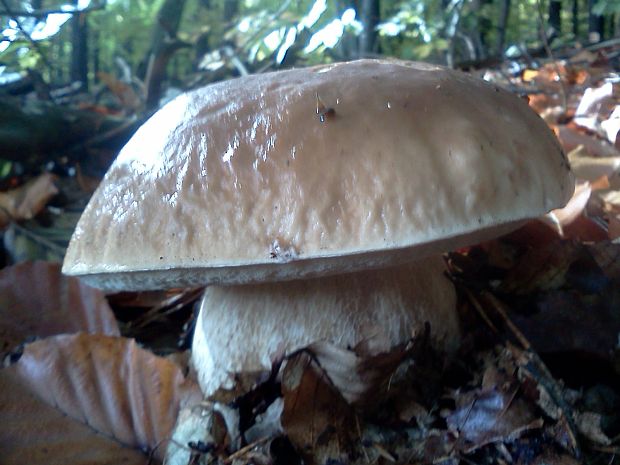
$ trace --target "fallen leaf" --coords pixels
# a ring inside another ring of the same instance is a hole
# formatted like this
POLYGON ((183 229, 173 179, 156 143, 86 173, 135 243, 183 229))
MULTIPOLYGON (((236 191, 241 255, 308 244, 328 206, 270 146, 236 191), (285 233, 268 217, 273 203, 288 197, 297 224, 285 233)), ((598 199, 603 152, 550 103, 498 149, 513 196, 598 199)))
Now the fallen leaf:
POLYGON ((294 446, 313 463, 319 464, 328 463, 332 460, 348 463, 353 421, 353 411, 340 394, 332 385, 323 371, 308 353, 301 352, 289 358, 282 374, 282 393, 284 404, 282 415, 282 427, 294 446))
POLYGON ((565 454, 559 454, 554 451, 546 451, 546 452, 536 457, 533 461, 529 460, 521 461, 517 462, 517 465, 581 465, 583 462, 577 460, 569 455, 565 454))
POLYGON ((407 356, 411 355, 411 350, 403 345, 393 348, 390 352, 374 355, 363 354, 363 350, 352 350, 344 349, 332 344, 322 341, 310 345, 307 350, 312 353, 332 385, 336 388, 349 404, 363 404, 369 402, 376 405, 378 399, 386 396, 376 396, 385 388, 384 384, 388 381, 398 366, 407 356))
POLYGON ((601 86, 596 88, 587 88, 582 95, 581 99, 577 107, 573 121, 578 125, 584 127, 589 130, 600 134, 605 135, 601 129, 600 123, 610 112, 608 107, 613 100, 613 83, 607 82, 601 86))
POLYGON ((192 463, 192 457, 201 456, 204 461, 212 461, 215 457, 224 455, 228 448, 232 448, 228 452, 237 450, 239 446, 239 417, 237 411, 223 404, 207 402, 202 403, 181 409, 179 413, 172 437, 167 449, 165 464, 170 465, 186 465, 192 463))
POLYGON ((617 145, 618 138, 618 134, 620 131, 620 105, 617 105, 607 120, 601 122, 601 126, 608 140, 613 144, 617 145))
POLYGON ((458 394, 455 400, 457 405, 455 411, 446 418, 449 429, 458 436, 457 447, 464 452, 470 452, 487 444, 494 442, 513 440, 526 431, 543 426, 541 421, 534 416, 533 406, 518 396, 519 385, 516 379, 499 371, 495 366, 489 366, 485 372, 482 388, 467 392, 458 394))
MULTIPOLYGON (((90 462, 88 440, 93 439, 100 447, 101 436, 114 443, 114 450, 129 449, 138 450, 162 460, 180 406, 198 401, 201 397, 196 384, 185 379, 177 366, 138 347, 133 340, 99 335, 76 334, 55 336, 27 345, 19 361, 9 367, 0 370, 0 382, 10 388, 0 390, 0 415, 3 420, 0 430, 0 454, 5 460, 4 464, 72 464, 71 457, 83 456, 84 463, 95 463, 99 453, 105 455, 101 448, 93 449, 94 459, 90 462), (43 430, 37 426, 49 423, 60 424, 57 428, 43 430), (80 433, 79 441, 69 435, 70 430, 80 433), (38 415, 20 415, 22 411, 37 411, 38 415), (53 445, 54 455, 46 452, 53 445), (90 428, 91 436, 83 429, 90 428), (64 419, 58 418, 60 412, 64 419)), ((133 450, 128 456, 137 457, 133 450)))
POLYGON ((139 108, 142 102, 140 97, 130 85, 118 79, 114 76, 108 73, 100 72, 97 75, 101 82, 112 92, 124 109, 133 112, 139 108))
POLYGON ((99 433, 89 426, 85 417, 81 422, 67 417, 63 412, 44 402, 31 392, 28 386, 16 370, 9 368, 0 369, 0 413, 2 417, 2 427, 0 427, 0 452, 3 465, 115 465, 119 464, 130 465, 144 465, 148 459, 141 451, 126 446, 115 439, 99 433))
POLYGON ((620 157, 596 157, 590 156, 588 152, 583 145, 580 145, 567 154, 571 168, 577 178, 593 182, 604 176, 610 177, 620 169, 620 157))
POLYGON ((254 425, 253 425, 244 432, 244 438, 247 443, 251 443, 266 437, 274 437, 282 435, 283 431, 281 421, 282 412, 284 407, 283 400, 280 396, 262 413, 256 416, 254 425))
POLYGON ((582 215, 590 197, 592 191, 589 182, 584 182, 576 185, 574 194, 567 204, 563 208, 553 210, 542 218, 542 220, 547 222, 553 228, 557 228, 556 230, 562 238, 564 234, 563 228, 575 221, 578 217, 582 215))
POLYGON ((21 220, 30 219, 40 212, 50 199, 59 192, 54 183, 55 176, 49 173, 45 173, 15 189, 5 192, 0 192, 0 227, 4 227, 13 220, 21 220))
POLYGON ((539 353, 577 352, 595 355, 604 359, 608 358, 617 342, 620 325, 613 313, 613 299, 609 292, 600 291, 594 296, 584 296, 572 290, 560 290, 549 292, 537 298, 535 304, 522 306, 527 309, 528 315, 511 311, 511 319, 524 334, 528 340, 539 353))
POLYGON ((589 252, 599 267, 608 278, 612 280, 617 284, 620 284, 620 244, 607 241, 586 246, 589 252))
POLYGON ((119 329, 114 316, 102 292, 84 284, 76 278, 63 276, 61 272, 61 266, 57 263, 39 261, 23 263, 0 270, 0 356, 27 340, 59 334, 80 332, 97 333, 113 336, 119 335, 119 329))
POLYGON ((516 266, 509 271, 500 287, 501 292, 510 294, 523 295, 543 290, 557 289, 565 284, 565 276, 570 266, 578 257, 581 251, 579 246, 570 241, 557 241, 544 246, 530 249, 523 255, 516 266))
POLYGON ((608 236, 609 240, 613 241, 620 238, 620 215, 615 214, 608 217, 608 236))
POLYGON ((575 415, 575 420, 578 428, 581 433, 593 442, 602 445, 606 446, 612 443, 611 439, 604 433, 601 426, 602 416, 599 414, 592 412, 577 412, 575 415))
POLYGON ((569 152, 582 145, 590 156, 607 157, 616 157, 620 156, 620 152, 611 144, 607 140, 598 139, 594 136, 583 133, 572 126, 564 125, 559 125, 557 128, 557 134, 563 147, 566 152, 569 152))

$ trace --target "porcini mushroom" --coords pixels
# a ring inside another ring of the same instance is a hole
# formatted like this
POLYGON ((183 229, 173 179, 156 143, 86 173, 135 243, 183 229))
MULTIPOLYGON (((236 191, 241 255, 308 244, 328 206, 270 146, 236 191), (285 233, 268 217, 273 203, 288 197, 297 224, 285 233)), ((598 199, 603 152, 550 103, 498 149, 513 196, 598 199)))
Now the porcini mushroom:
POLYGON ((449 350, 458 336, 453 291, 436 264, 402 265, 419 259, 497 236, 568 201, 574 188, 567 160, 553 134, 525 102, 500 88, 464 74, 437 66, 401 61, 363 60, 252 76, 216 84, 183 95, 168 104, 143 125, 120 153, 82 215, 70 244, 63 269, 68 274, 81 276, 91 284, 109 289, 139 289, 211 284, 203 302, 192 353, 204 388, 209 394, 218 387, 230 387, 230 380, 237 370, 264 369, 267 361, 320 337, 337 344, 357 344, 378 333, 377 351, 402 342, 428 320, 440 349, 449 350), (236 328, 246 328, 242 336, 232 338, 240 347, 221 347, 236 328), (411 295, 408 278, 429 283, 419 285, 420 302, 411 295), (372 301, 350 296, 363 291, 380 297, 372 301), (341 318, 327 330, 331 314, 341 318))

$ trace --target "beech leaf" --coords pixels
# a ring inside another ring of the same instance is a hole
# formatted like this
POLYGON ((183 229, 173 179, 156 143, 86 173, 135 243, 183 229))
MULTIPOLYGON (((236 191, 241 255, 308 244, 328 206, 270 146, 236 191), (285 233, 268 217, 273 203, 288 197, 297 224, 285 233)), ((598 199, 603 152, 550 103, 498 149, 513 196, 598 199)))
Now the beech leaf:
POLYGON ((31 219, 37 214, 58 191, 54 184, 55 176, 49 173, 45 173, 19 187, 6 192, 0 192, 0 226, 4 226, 12 220, 31 219))
POLYGON ((282 378, 283 411, 281 419, 283 428, 293 445, 313 463, 320 464, 339 460, 347 462, 353 428, 353 411, 314 360, 306 352, 300 352, 289 359, 283 371, 282 378))
MULTIPOLYGON (((94 459, 90 462, 71 461, 77 457, 87 457, 88 450, 82 450, 82 441, 87 437, 102 447, 100 436, 104 436, 114 443, 113 451, 118 451, 120 447, 150 452, 158 459, 162 460, 179 408, 183 405, 196 402, 201 398, 197 385, 184 377, 179 368, 173 363, 139 348, 133 340, 99 335, 78 334, 56 336, 27 345, 22 356, 17 363, 0 371, 0 385, 8 387, 0 391, 0 417, 4 418, 0 432, 0 457, 13 457, 15 461, 2 462, 8 464, 35 463, 98 463, 94 459), (31 449, 41 454, 51 443, 59 455, 43 456, 46 460, 34 461, 42 455, 34 455, 31 460, 23 457, 31 449), (42 430, 37 425, 48 422, 57 424, 59 413, 65 417, 62 427, 42 430), (22 409, 40 413, 22 417, 20 413, 22 409), (83 439, 77 442, 77 449, 70 448, 77 440, 69 433, 74 433, 83 439), (91 430, 92 438, 83 431, 86 426, 91 430), (58 439, 66 445, 56 448, 58 439)), ((94 457, 105 456, 101 449, 93 449, 94 457)))
POLYGON ((86 424, 75 421, 32 394, 18 372, 11 368, 0 369, 0 412, 3 422, 0 432, 0 453, 3 465, 114 465, 118 464, 131 465, 144 465, 147 457, 138 450, 127 447, 117 441, 96 432, 86 424))
POLYGON ((25 340, 36 337, 44 337, 64 333, 88 332, 115 336, 119 335, 119 328, 112 312, 102 292, 87 286, 75 278, 63 276, 59 264, 39 261, 22 263, 15 266, 6 268, 0 271, 0 356, 25 340))

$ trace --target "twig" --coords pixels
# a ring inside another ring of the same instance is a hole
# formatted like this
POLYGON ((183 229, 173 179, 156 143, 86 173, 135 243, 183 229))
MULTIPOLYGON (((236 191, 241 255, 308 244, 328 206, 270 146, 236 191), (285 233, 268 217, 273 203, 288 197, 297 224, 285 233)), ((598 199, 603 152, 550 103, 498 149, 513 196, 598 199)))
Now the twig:
POLYGON ((560 416, 565 419, 568 427, 568 432, 574 451, 576 458, 581 458, 581 452, 577 438, 577 433, 578 429, 573 418, 572 409, 566 401, 563 396, 562 390, 544 362, 536 352, 532 349, 532 345, 525 336, 510 319, 505 309, 504 304, 497 299, 494 295, 488 292, 484 292, 483 295, 492 305, 494 309, 504 322, 506 326, 522 346, 522 350, 508 342, 508 347, 513 354, 518 365, 522 368, 539 384, 545 389, 555 404, 559 411, 560 416))
POLYGON ((469 289, 463 287, 464 293, 465 291, 466 296, 484 322, 489 326, 493 333, 498 334, 499 332, 497 328, 486 313, 486 312, 478 300, 474 296, 469 289))
POLYGON ((177 295, 167 299, 163 302, 155 306, 148 311, 129 323, 129 326, 135 329, 142 328, 151 323, 158 321, 164 317, 172 314, 179 310, 192 301, 198 299, 204 291, 204 287, 187 290, 177 295))
POLYGON ((511 320, 508 315, 505 309, 503 304, 492 294, 488 292, 483 292, 483 296, 492 303, 494 309, 500 316, 507 327, 513 334, 521 345, 525 350, 531 350, 531 344, 525 336, 519 329, 511 320))
MULTIPOLYGON (((361 429, 358 415, 355 415, 355 416, 357 431, 360 443, 363 444, 363 437, 361 429)), ((362 448, 367 464, 371 464, 371 460, 365 447, 362 448)))
POLYGON ((224 464, 229 464, 246 453, 250 451, 257 446, 266 442, 271 438, 268 436, 257 440, 247 445, 230 455, 225 459, 223 461, 224 464))

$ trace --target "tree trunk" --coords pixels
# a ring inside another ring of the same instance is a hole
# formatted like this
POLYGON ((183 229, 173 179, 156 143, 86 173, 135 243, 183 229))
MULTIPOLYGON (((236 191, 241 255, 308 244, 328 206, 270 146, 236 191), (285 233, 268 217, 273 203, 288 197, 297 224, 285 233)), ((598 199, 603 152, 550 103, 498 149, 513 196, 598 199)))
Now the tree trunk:
POLYGON ((380 19, 380 0, 361 0, 360 10, 360 19, 363 29, 359 38, 359 48, 358 53, 360 57, 366 56, 370 54, 379 52, 378 48, 377 33, 376 28, 380 19))
POLYGON ((232 21, 238 12, 239 8, 239 0, 224 0, 223 11, 223 19, 226 24, 232 21))
POLYGON ((549 20, 548 18, 549 25, 555 33, 554 35, 559 35, 561 32, 561 0, 551 0, 549 3, 549 8, 548 12, 549 20))
POLYGON ((94 45, 91 55, 92 69, 95 82, 98 82, 98 77, 100 70, 100 45, 101 35, 100 31, 96 30, 91 36, 92 42, 94 45))
POLYGON ((88 89, 88 39, 87 14, 75 14, 71 20, 72 32, 71 81, 77 81, 81 82, 84 90, 88 89))
MULTIPOLYGON (((359 39, 352 34, 347 34, 345 33, 341 39, 337 49, 339 60, 350 60, 359 56, 359 39)), ((357 3, 357 1, 351 0, 336 0, 336 10, 339 17, 348 9, 353 8, 357 13, 359 10, 357 3)))
POLYGON ((154 26, 151 42, 151 50, 147 59, 147 69, 145 78, 147 91, 146 102, 147 109, 154 109, 158 106, 162 91, 162 84, 166 77, 166 68, 169 61, 174 52, 180 48, 179 42, 175 40, 181 19, 186 0, 165 0, 160 9, 157 16, 157 20, 154 26))
POLYGON ((502 0, 500 7, 500 14, 498 26, 497 53, 497 57, 503 57, 504 53, 507 28, 510 10, 511 2, 510 0, 502 0))
POLYGON ((579 0, 573 0, 572 3, 572 30, 574 38, 577 39, 579 36, 579 0))
POLYGON ((598 42, 604 40, 604 17, 599 15, 594 14, 593 9, 598 0, 588 0, 588 34, 590 42, 598 42))

